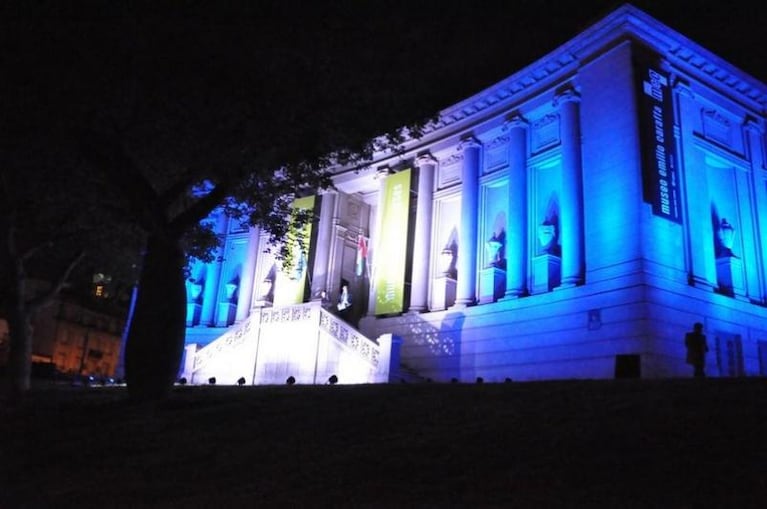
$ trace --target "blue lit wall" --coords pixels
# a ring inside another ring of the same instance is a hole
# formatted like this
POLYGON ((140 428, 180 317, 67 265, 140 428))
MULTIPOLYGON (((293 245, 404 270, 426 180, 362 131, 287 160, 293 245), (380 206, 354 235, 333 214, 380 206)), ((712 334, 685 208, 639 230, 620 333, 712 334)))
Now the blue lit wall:
MULTIPOLYGON (((587 378, 691 376, 692 370, 685 362, 683 338, 694 322, 703 322, 710 349, 706 371, 712 376, 767 375, 767 202, 767 163, 765 159, 765 110, 767 87, 637 10, 625 5, 562 47, 490 88, 444 110, 422 139, 406 142, 403 154, 381 154, 366 168, 337 168, 334 190, 325 195, 316 254, 312 298, 326 287, 331 300, 342 277, 352 282, 358 304, 359 330, 370 339, 390 332, 402 339, 401 360, 408 370, 436 381, 488 381, 587 378), (415 243, 429 254, 402 281, 427 292, 427 309, 411 313, 408 301, 398 316, 375 314, 375 281, 354 275, 357 235, 370 236, 369 267, 372 275, 384 263, 379 234, 385 228, 379 175, 413 167, 416 180, 433 181, 433 189, 413 188, 411 216, 428 211, 428 237, 416 237, 406 228, 402 238, 412 238, 407 254, 413 258, 415 243), (467 289, 474 293, 467 306, 461 296, 467 289), (434 166, 414 164, 426 155, 434 166), (477 263, 467 270, 466 259, 477 263)), ((253 275, 254 303, 258 301, 256 289, 274 263, 261 253, 253 275)), ((204 267, 225 280, 250 246, 219 268, 204 267)))

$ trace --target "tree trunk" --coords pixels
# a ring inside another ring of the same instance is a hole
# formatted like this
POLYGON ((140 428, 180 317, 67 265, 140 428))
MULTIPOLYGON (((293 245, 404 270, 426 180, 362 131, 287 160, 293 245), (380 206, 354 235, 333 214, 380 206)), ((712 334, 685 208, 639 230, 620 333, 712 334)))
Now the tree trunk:
POLYGON ((25 308, 22 296, 15 295, 11 291, 8 321, 10 344, 7 371, 8 395, 11 402, 19 402, 30 388, 31 368, 32 336, 31 317, 25 308))
POLYGON ((182 357, 185 335, 186 295, 184 273, 185 258, 178 239, 169 239, 151 235, 147 242, 135 308, 127 338, 125 364, 127 385, 131 399, 138 401, 152 401, 166 399, 175 381, 182 357))
POLYGON ((7 283, 7 315, 9 338, 9 352, 7 364, 7 391, 9 399, 12 403, 20 401, 25 393, 30 389, 32 340, 31 313, 25 302, 26 278, 22 259, 16 254, 13 233, 13 222, 8 220, 8 216, 3 216, 0 226, 0 239, 4 240, 3 250, 0 254, 0 259, 7 283))

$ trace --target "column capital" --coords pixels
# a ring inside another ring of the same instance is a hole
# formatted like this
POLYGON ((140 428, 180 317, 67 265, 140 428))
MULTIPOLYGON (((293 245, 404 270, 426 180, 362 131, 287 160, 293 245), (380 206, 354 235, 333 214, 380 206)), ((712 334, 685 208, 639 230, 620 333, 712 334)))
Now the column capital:
POLYGON ((481 148, 482 146, 481 142, 475 137, 471 134, 470 134, 461 138, 461 139, 458 145, 458 150, 463 151, 474 148, 481 148))
POLYGON ((393 173, 390 167, 386 165, 382 166, 379 166, 376 170, 376 179, 382 179, 393 173))
POLYGON ((581 99, 580 94, 573 87, 569 87, 558 92, 555 96, 553 103, 554 107, 557 107, 561 105, 569 102, 573 102, 578 103, 581 99))
POLYGON ((524 129, 528 127, 530 123, 523 116, 517 113, 513 113, 508 116, 504 122, 502 129, 504 131, 520 128, 524 129))
POLYGON ((758 120, 750 116, 746 116, 744 123, 744 127, 747 131, 755 133, 760 135, 766 133, 764 128, 758 121, 758 120))
POLYGON ((689 82, 678 77, 673 80, 671 86, 673 91, 677 92, 680 96, 689 98, 694 99, 696 94, 693 92, 689 82))
POLYGON ((436 165, 438 161, 432 154, 427 152, 419 155, 415 158, 414 163, 415 167, 419 168, 426 165, 436 165))

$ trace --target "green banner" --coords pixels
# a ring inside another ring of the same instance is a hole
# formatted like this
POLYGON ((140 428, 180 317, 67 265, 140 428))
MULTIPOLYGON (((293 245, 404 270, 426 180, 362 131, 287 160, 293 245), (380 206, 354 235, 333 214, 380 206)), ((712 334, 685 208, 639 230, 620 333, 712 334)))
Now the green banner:
MULTIPOLYGON (((274 306, 290 305, 304 302, 306 292, 309 254, 312 229, 312 221, 308 220, 301 228, 291 227, 285 240, 289 247, 290 253, 290 258, 281 268, 277 274, 274 291, 274 306)), ((292 206, 294 210, 313 211, 315 204, 315 195, 294 200, 292 206)), ((290 221, 295 222, 294 217, 290 221)))
POLYGON ((411 176, 411 170, 408 169, 388 176, 384 184, 382 210, 378 212, 382 215, 381 230, 374 255, 374 275, 376 292, 375 314, 380 315, 384 314, 401 313, 404 308, 404 288, 407 248, 411 176))

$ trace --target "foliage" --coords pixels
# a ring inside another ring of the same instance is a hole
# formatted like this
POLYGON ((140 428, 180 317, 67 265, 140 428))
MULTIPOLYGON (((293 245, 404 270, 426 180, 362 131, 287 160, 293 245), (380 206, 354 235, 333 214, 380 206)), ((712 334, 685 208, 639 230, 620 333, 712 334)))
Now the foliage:
MULTIPOLYGON (((343 4, 270 2, 210 9, 208 4, 191 2, 178 9, 161 4, 96 3, 87 7, 43 1, 4 14, 12 29, 3 34, 13 69, 4 96, 10 99, 4 134, 21 129, 31 135, 20 143, 18 166, 30 166, 35 153, 47 159, 36 181, 27 185, 33 194, 60 182, 53 168, 66 167, 62 202, 86 205, 65 225, 87 224, 92 237, 73 239, 73 245, 90 248, 106 245, 121 246, 126 253, 133 237, 146 241, 139 296, 128 342, 132 369, 142 369, 143 386, 170 381, 183 343, 183 254, 206 260, 218 239, 202 221, 217 206, 239 220, 262 227, 277 242, 289 235, 292 198, 330 186, 330 168, 337 164, 353 167, 363 164, 378 150, 395 150, 407 137, 418 136, 442 104, 454 80, 441 80, 439 74, 452 67, 430 56, 435 47, 418 23, 401 24, 397 15, 376 2, 363 9, 348 9, 343 4), (116 237, 116 243, 102 242, 98 236, 116 237)), ((58 196, 52 204, 36 201, 45 216, 63 219, 58 196)), ((286 242, 282 254, 290 261, 286 242)))

